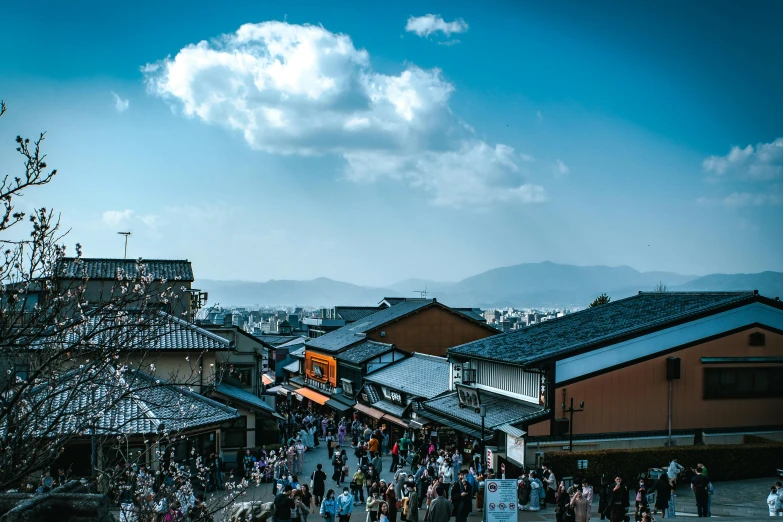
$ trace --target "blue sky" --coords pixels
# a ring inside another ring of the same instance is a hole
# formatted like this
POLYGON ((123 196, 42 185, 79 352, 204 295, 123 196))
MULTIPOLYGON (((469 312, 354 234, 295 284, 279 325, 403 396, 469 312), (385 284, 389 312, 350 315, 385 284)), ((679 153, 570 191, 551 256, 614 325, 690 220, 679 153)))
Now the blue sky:
POLYGON ((22 205, 55 207, 88 256, 122 256, 121 230, 132 230, 129 256, 189 258, 201 278, 261 280, 325 277, 379 286, 412 277, 454 281, 493 267, 546 260, 583 265, 602 264, 694 274, 783 270, 783 67, 777 54, 783 43, 778 25, 783 9, 777 2, 487 2, 434 3, 318 2, 231 2, 218 10, 213 2, 135 2, 133 6, 110 2, 44 3, 33 12, 22 4, 6 5, 0 43, 0 96, 10 107, 0 122, 0 170, 11 174, 21 164, 13 154, 13 136, 47 130, 49 162, 61 172, 51 185, 28 194, 22 205))

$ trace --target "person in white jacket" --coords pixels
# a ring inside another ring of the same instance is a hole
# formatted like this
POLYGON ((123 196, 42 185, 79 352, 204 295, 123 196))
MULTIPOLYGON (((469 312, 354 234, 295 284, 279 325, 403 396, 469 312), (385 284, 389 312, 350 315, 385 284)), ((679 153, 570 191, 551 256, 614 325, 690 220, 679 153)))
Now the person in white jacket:
POLYGON ((679 464, 676 458, 671 461, 667 470, 667 475, 671 482, 676 488, 676 483, 678 475, 682 472, 684 468, 679 464))
POLYGON ((778 515, 776 506, 778 499, 777 488, 773 485, 769 494, 767 498, 767 502, 769 511, 769 516, 774 517, 778 515))

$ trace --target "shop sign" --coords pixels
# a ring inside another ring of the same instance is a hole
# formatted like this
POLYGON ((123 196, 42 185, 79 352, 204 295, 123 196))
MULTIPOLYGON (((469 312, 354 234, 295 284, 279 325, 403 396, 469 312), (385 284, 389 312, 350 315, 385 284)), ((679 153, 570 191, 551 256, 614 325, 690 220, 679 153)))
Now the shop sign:
POLYGON ((480 401, 478 389, 471 387, 458 384, 456 386, 460 407, 469 407, 478 410, 480 406, 480 401))
POLYGON ((514 479, 492 479, 486 481, 485 494, 485 504, 486 522, 515 522, 517 519, 517 481, 514 479))
POLYGON ((490 449, 486 449, 486 467, 488 468, 492 468, 493 466, 493 451, 490 449))
POLYGON ((508 434, 506 434, 506 438, 507 458, 513 461, 520 466, 524 466, 525 460, 525 440, 523 436, 518 438, 508 434))
POLYGON ((396 403, 401 404, 403 403, 403 399, 401 394, 398 392, 393 390, 389 390, 389 396, 390 400, 396 403))
POLYGON ((351 380, 346 379, 342 378, 344 379, 341 379, 343 389, 343 393, 349 395, 353 395, 352 384, 351 380))

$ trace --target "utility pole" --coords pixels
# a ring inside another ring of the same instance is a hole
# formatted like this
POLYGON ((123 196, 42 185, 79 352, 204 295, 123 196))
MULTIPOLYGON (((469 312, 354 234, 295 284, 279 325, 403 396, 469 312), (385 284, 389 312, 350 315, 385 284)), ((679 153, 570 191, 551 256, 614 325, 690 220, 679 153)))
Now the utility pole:
POLYGON ((119 235, 123 235, 125 238, 124 259, 127 259, 127 254, 128 238, 132 233, 129 231, 125 231, 123 232, 118 232, 119 235))
POLYGON ((584 402, 580 402, 580 408, 575 410, 574 405, 574 400, 575 399, 571 398, 570 403, 570 408, 565 409, 565 404, 563 404, 564 413, 570 413, 569 428, 569 452, 573 452, 573 417, 574 413, 580 412, 584 412, 584 402))

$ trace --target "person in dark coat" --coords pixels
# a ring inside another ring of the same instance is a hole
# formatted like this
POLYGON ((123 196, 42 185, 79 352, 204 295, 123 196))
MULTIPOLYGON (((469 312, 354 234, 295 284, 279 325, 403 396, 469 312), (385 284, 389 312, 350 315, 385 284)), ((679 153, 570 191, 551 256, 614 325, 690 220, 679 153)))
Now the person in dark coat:
POLYGON ((609 490, 609 484, 606 480, 604 476, 602 476, 600 485, 598 493, 599 497, 599 501, 598 510, 600 514, 600 519, 605 520, 608 514, 609 490))
POLYGON ((313 495, 316 506, 320 506, 322 500, 325 492, 325 482, 327 478, 326 474, 322 469, 322 465, 318 464, 316 469, 313 473, 312 477, 313 481, 313 495))
POLYGON ((666 474, 662 474, 656 483, 655 488, 656 493, 655 508, 663 513, 664 513, 668 507, 671 495, 672 489, 671 483, 670 483, 666 474))
POLYGON ((454 515, 457 522, 466 522, 468 515, 472 510, 472 490, 465 477, 464 471, 460 471, 458 476, 459 478, 454 483, 451 488, 451 501, 454 508, 454 515))
POLYGON ((629 503, 629 495, 627 487, 624 485, 621 477, 617 476, 615 479, 615 487, 609 492, 608 505, 606 511, 610 522, 624 522, 624 520, 629 503))

